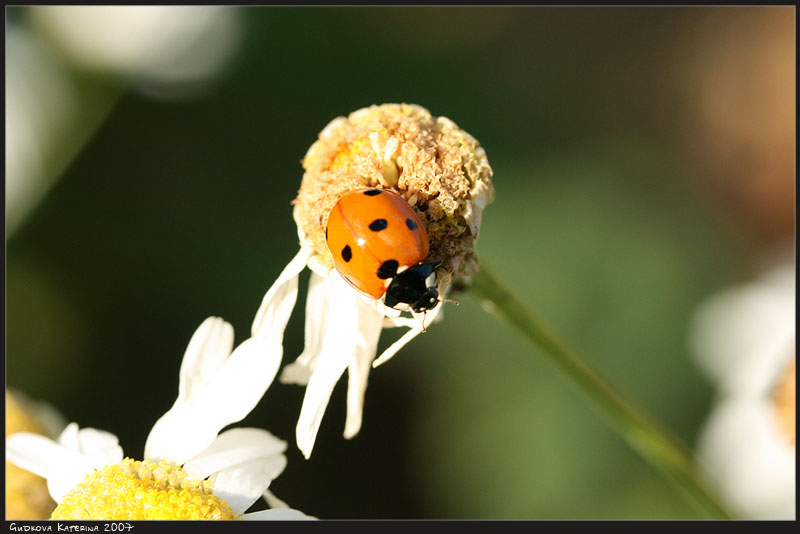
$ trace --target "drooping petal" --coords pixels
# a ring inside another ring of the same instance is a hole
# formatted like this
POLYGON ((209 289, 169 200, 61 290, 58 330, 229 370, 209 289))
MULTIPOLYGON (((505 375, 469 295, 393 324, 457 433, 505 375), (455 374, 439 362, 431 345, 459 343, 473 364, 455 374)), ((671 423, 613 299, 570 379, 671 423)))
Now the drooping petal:
POLYGON ((266 391, 277 373, 282 355, 282 343, 263 337, 253 337, 240 344, 205 387, 192 396, 190 402, 176 404, 156 422, 146 442, 144 458, 152 461, 167 460, 180 465, 196 455, 211 444, 223 427, 242 419, 255 407, 266 391))
POLYGON ((319 354, 316 358, 316 365, 307 386, 296 430, 297 445, 306 458, 310 457, 317 432, 332 392, 341 375, 350 363, 362 338, 359 328, 359 318, 358 299, 362 298, 333 270, 325 283, 325 294, 327 299, 336 305, 328 308, 323 325, 323 338, 319 354))
POLYGON ((260 498, 271 482, 275 478, 285 469, 287 461, 285 456, 278 455, 258 459, 245 462, 218 472, 213 479, 213 491, 215 495, 225 500, 232 509, 238 514, 242 514, 254 503, 260 498))
MULTIPOLYGON (((424 314, 414 314, 416 322, 407 332, 385 350, 372 364, 374 368, 386 362, 390 359, 402 348, 431 324, 434 322, 441 312, 442 306, 440 303, 436 308, 424 314)), ((400 326, 403 322, 398 318, 393 321, 400 326)))
POLYGON ((311 516, 309 516, 298 510, 285 508, 276 508, 249 513, 242 516, 242 520, 315 520, 318 518, 311 516))
POLYGON ((234 466, 238 464, 262 458, 281 457, 288 446, 286 442, 277 438, 265 430, 254 428, 233 428, 220 434, 209 447, 184 464, 183 469, 187 474, 197 479, 204 479, 212 474, 234 466))
POLYGON ((6 440, 6 458, 18 466, 42 477, 47 479, 49 492, 56 502, 61 502, 64 495, 80 483, 86 476, 94 471, 91 460, 77 451, 59 444, 46 437, 36 434, 23 432, 11 435, 6 440))
POLYGON ((196 388, 201 388, 208 383, 230 354, 233 348, 234 336, 233 327, 221 318, 209 317, 198 328, 190 340, 183 358, 180 370, 179 391, 177 402, 184 402, 193 395, 196 388))
POLYGON ((280 341, 295 304, 298 290, 298 280, 299 274, 307 264, 308 259, 311 254, 311 249, 302 246, 300 250, 284 269, 265 295, 255 317, 251 331, 253 336, 259 335, 269 336, 273 339, 280 341))
POLYGON ((383 325, 383 312, 377 308, 375 301, 358 298, 359 329, 362 335, 356 347, 355 353, 348 367, 347 414, 344 432, 344 437, 348 439, 353 437, 359 432, 362 420, 364 397, 372 362, 375 358, 379 338, 383 325))
POLYGON ((280 382, 285 383, 303 385, 307 384, 315 366, 322 347, 324 322, 327 312, 329 302, 326 296, 324 283, 326 278, 312 271, 309 280, 309 285, 307 293, 305 313, 305 346, 303 352, 293 363, 286 366, 281 373, 280 382))

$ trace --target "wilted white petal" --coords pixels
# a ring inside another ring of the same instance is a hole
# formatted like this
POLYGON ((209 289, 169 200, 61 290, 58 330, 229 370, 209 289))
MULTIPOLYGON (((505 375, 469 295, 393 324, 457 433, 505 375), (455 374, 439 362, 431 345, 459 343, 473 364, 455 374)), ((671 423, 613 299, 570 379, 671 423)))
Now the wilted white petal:
POLYGON ((359 318, 358 299, 362 298, 333 270, 326 284, 326 297, 337 305, 329 308, 325 318, 322 348, 318 357, 314 372, 308 382, 296 430, 297 445, 306 458, 310 457, 317 432, 334 387, 349 364, 362 338, 359 328, 359 318))
POLYGON ((372 363, 372 367, 375 368, 384 363, 390 359, 411 340, 422 332, 422 327, 420 326, 413 327, 391 345, 372 363))
MULTIPOLYGON (((495 191, 492 185, 482 180, 478 180, 474 185, 470 191, 470 196, 471 202, 466 203, 463 217, 469 226, 473 236, 478 236, 482 218, 482 214, 485 207, 495 199, 495 191)), ((479 152, 483 153, 482 147, 479 152)))
POLYGON ((196 388, 201 388, 208 383, 222 365, 233 349, 234 335, 233 327, 221 318, 209 317, 197 329, 190 340, 184 355, 180 370, 178 402, 183 402, 193 394, 196 388))
POLYGON ((307 384, 313 370, 322 347, 324 323, 329 301, 326 297, 325 281, 328 279, 312 271, 310 276, 306 302, 304 336, 305 334, 305 347, 300 356, 291 364, 285 367, 280 378, 281 382, 303 385, 307 384))
POLYGON ((237 465, 237 464, 263 458, 280 457, 287 447, 287 443, 264 430, 253 428, 234 428, 221 433, 208 448, 184 464, 183 470, 192 477, 198 479, 204 479, 214 473, 237 465))
POLYGON ((90 460, 94 469, 102 469, 103 467, 121 462, 123 458, 123 451, 119 444, 117 436, 108 432, 92 428, 80 429, 78 436, 79 442, 79 452, 90 460))
POLYGON ((405 327, 412 328, 418 325, 418 321, 414 318, 402 317, 384 317, 383 322, 383 327, 386 328, 401 327, 405 327))
POLYGON ((276 509, 271 509, 254 512, 243 515, 241 519, 245 520, 315 520, 318 518, 311 516, 309 516, 297 510, 285 508, 280 508, 276 509))
POLYGON ((354 356, 351 360, 348 370, 347 412, 344 434, 345 438, 350 439, 357 434, 361 426, 365 391, 372 362, 375 358, 379 338, 383 324, 383 313, 365 299, 358 298, 358 323, 361 336, 356 347, 354 356))
POLYGON ((311 250, 302 246, 300 250, 283 270, 276 281, 270 288, 262 301, 252 326, 252 335, 270 336, 274 340, 282 340, 284 330, 294 307, 296 300, 299 274, 306 265, 311 250))
POLYGON ((52 497, 56 502, 60 502, 64 495, 82 481, 86 476, 94 471, 91 460, 75 450, 61 445, 41 435, 25 432, 13 434, 6 439, 6 458, 16 465, 48 480, 48 488, 52 497))
POLYGON ((285 468, 287 461, 285 456, 277 455, 253 460, 219 471, 213 479, 213 487, 214 495, 225 500, 232 509, 238 514, 244 513, 254 502, 260 498, 273 479, 277 477, 285 468))
POLYGON ((282 344, 265 338, 253 337, 240 344, 202 391, 192 397, 191 402, 178 403, 156 422, 148 438, 145 448, 145 459, 157 461, 167 460, 181 465, 210 445, 222 428, 243 418, 254 408, 266 391, 277 373, 282 354, 282 344))
POLYGON ((438 322, 443 316, 443 311, 444 305, 445 304, 441 303, 432 310, 420 313, 412 312, 412 314, 417 321, 423 326, 423 330, 429 328, 434 322, 438 322))

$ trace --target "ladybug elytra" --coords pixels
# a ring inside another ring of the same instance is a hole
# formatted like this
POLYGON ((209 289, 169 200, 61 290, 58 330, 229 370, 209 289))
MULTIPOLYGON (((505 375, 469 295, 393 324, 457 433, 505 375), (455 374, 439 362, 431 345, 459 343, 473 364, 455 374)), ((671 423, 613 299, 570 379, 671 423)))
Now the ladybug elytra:
POLYGON ((441 262, 422 263, 429 253, 429 240, 424 226, 414 210, 401 196, 385 190, 370 188, 348 192, 339 199, 329 214, 326 230, 326 241, 336 269, 349 284, 359 291, 376 299, 382 299, 386 306, 402 310, 409 309, 419 313, 432 309, 439 303, 438 292, 435 287, 435 269, 441 262))

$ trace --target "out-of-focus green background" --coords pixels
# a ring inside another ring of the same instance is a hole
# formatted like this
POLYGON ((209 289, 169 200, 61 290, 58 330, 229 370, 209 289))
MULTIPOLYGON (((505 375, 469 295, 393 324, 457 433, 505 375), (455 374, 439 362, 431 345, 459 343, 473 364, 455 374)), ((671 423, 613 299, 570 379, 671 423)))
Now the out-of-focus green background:
MULTIPOLYGON (((73 86, 71 124, 40 162, 54 184, 6 238, 6 384, 57 406, 69 420, 114 432, 128 455, 140 459, 148 430, 176 398, 179 363, 191 334, 207 315, 221 316, 232 323, 241 342, 266 289, 298 248, 290 204, 300 184, 302 156, 329 120, 372 104, 407 101, 451 119, 482 142, 494 170, 496 201, 485 210, 478 250, 480 257, 615 385, 691 446, 712 402, 712 390, 688 354, 686 330, 697 305, 714 291, 748 277, 771 248, 794 236, 795 8, 780 6, 686 8, 286 7, 236 8, 238 46, 218 78, 197 95, 156 98, 118 75, 89 70, 64 59, 26 7, 7 9, 7 29, 31 32, 73 86)), ((444 319, 369 376, 362 431, 354 440, 343 440, 346 379, 339 382, 323 421, 312 457, 305 461, 293 441, 304 389, 276 382, 243 424, 266 428, 289 443, 287 468, 270 489, 291 505, 319 518, 485 518, 489 519, 694 518, 697 512, 619 438, 585 399, 536 351, 466 294, 444 309, 444 319)), ((305 274, 285 344, 286 364, 301 352, 305 274)), ((395 338, 387 331, 380 347, 395 338)))

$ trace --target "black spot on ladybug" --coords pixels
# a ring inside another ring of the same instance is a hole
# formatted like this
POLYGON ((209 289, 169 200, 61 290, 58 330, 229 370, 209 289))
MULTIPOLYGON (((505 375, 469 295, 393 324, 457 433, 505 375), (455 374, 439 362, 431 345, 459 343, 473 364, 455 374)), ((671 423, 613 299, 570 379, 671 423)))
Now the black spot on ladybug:
POLYGON ((387 260, 380 266, 376 273, 379 279, 386 279, 393 278, 397 274, 397 270, 399 266, 398 261, 394 260, 387 260))
POLYGON ((411 230, 415 230, 419 227, 417 225, 412 219, 408 218, 407 218, 405 222, 406 222, 407 227, 411 230))
POLYGON ((345 262, 349 262, 352 258, 352 251, 349 245, 346 245, 342 250, 341 255, 345 262))
POLYGON ((382 193, 382 191, 377 189, 370 189, 365 191, 364 190, 363 194, 369 196, 374 196, 378 195, 382 193))
POLYGON ((369 224, 369 229, 376 232, 386 229, 388 225, 387 219, 377 219, 369 224))

